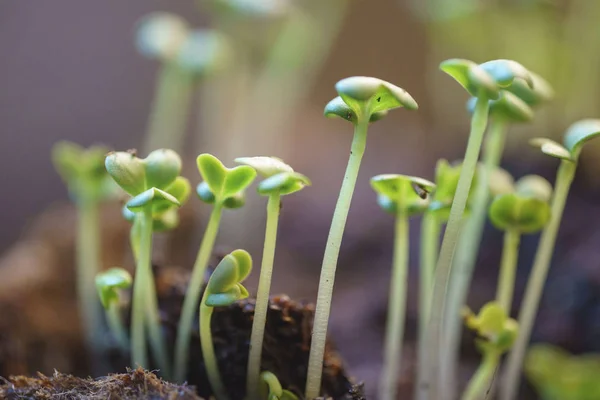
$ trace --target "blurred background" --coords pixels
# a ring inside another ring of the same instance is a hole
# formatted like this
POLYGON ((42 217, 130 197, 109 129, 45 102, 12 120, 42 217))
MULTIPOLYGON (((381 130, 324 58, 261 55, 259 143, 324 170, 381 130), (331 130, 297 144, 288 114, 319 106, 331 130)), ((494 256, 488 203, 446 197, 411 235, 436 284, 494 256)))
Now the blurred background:
MULTIPOLYGON (((414 96, 421 107, 416 113, 398 109, 372 127, 342 247, 331 329, 353 374, 369 383, 377 379, 391 256, 392 218, 379 209, 367 179, 379 173, 400 173, 433 179, 437 158, 457 159, 463 156, 470 121, 465 106, 468 94, 437 67, 446 58, 465 58, 480 62, 500 58, 514 59, 549 80, 556 92, 556 100, 537 111, 535 123, 512 128, 503 165, 517 176, 535 172, 553 180, 556 163, 539 155, 526 144, 529 137, 544 136, 559 140, 566 127, 579 118, 600 116, 600 0, 364 0, 238 1, 239 10, 215 6, 210 2, 141 0, 92 2, 57 0, 50 2, 0 1, 0 202, 0 254, 24 236, 37 215, 68 200, 67 191, 50 163, 51 146, 59 140, 70 140, 86 146, 100 142, 115 150, 136 148, 142 157, 150 149, 163 146, 180 150, 186 161, 186 175, 194 185, 200 181, 194 161, 198 154, 211 151, 231 167, 236 156, 277 155, 314 181, 310 188, 284 199, 273 290, 313 301, 326 238, 350 148, 352 126, 345 121, 324 119, 323 106, 336 95, 333 84, 345 77, 355 75, 375 76, 401 86, 414 96), (155 26, 147 15, 160 11, 174 14, 170 22, 155 26)), ((568 240, 554 262, 566 267, 557 267, 550 280, 556 284, 546 304, 551 316, 538 338, 557 341, 575 351, 600 350, 600 278, 594 221, 600 220, 596 175, 600 167, 598 142, 585 149, 561 235, 568 240), (567 321, 583 284, 589 291, 581 326, 567 321), (580 330, 590 334, 573 343, 571 333, 580 330)), ((228 213, 217 244, 225 248, 242 246, 258 257, 263 241, 265 200, 251 195, 246 208, 228 213)), ((487 229, 479 274, 473 290, 474 302, 483 303, 495 284, 501 233, 487 229)), ((517 296, 521 294, 537 238, 525 240, 517 296)), ((190 256, 197 250, 207 208, 191 200, 198 225, 191 240, 190 256)), ((413 254, 418 250, 418 229, 414 229, 413 254)), ((409 295, 415 309, 417 291, 409 295)))

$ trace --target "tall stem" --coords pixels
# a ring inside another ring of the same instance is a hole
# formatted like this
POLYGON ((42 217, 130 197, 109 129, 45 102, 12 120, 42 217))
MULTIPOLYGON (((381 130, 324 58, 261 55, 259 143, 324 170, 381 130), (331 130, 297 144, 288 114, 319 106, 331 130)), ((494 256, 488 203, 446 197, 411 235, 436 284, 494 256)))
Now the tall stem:
POLYGON ((262 261, 253 321, 250 343, 250 349, 248 362, 247 385, 247 397, 250 399, 259 399, 260 394, 259 391, 261 367, 262 346, 266 322, 274 259, 277 235, 277 229, 281 202, 279 193, 269 195, 267 210, 267 218, 262 261))
POLYGON ((222 206, 216 203, 210 216, 192 272, 188 288, 186 292, 178 326, 177 337, 175 347, 175 363, 174 367, 175 373, 175 381, 182 382, 186 379, 188 367, 190 338, 195 314, 198 306, 205 272, 212 252, 218 231, 222 212, 222 206))
POLYGON ((486 392, 490 389, 495 372, 500 360, 500 355, 494 351, 486 351, 483 355, 482 361, 478 369, 475 374, 471 379, 462 397, 462 400, 482 400, 486 398, 486 392))
POLYGON ((441 362, 443 393, 448 393, 448 398, 455 398, 457 378, 455 374, 457 367, 463 324, 460 312, 466 301, 480 245, 490 199, 489 183, 491 175, 499 166, 504 148, 508 125, 506 120, 499 118, 495 118, 490 121, 490 126, 483 151, 483 158, 484 166, 477 177, 476 186, 472 195, 471 210, 457 245, 456 252, 452 265, 452 270, 446 308, 447 325, 446 330, 446 340, 441 349, 446 353, 441 362))
POLYGON ((346 221, 366 144, 368 125, 368 117, 360 119, 356 125, 349 160, 336 206, 334 213, 325 251, 320 278, 313 328, 312 341, 309 358, 306 389, 306 399, 312 399, 318 397, 320 392, 327 329, 338 257, 346 221))
POLYGON ((419 342, 424 342, 425 334, 430 312, 434 275, 439 249, 439 243, 441 228, 441 224, 438 217, 432 212, 426 212, 423 217, 421 226, 420 261, 420 272, 419 323, 419 342))
POLYGON ((409 231, 408 216, 400 211, 396 217, 395 228, 395 239, 392 275, 390 285, 390 292, 384 349, 384 360, 379 389, 379 398, 385 400, 395 400, 397 396, 397 387, 401 364, 402 346, 405 325, 409 247, 409 231))
POLYGON ((169 359, 165 339, 162 333, 161 324, 156 291, 154 275, 151 266, 148 272, 146 285, 146 323, 151 349, 161 373, 165 379, 171 379, 171 367, 169 364, 169 359))
POLYGON ((228 400, 229 398, 226 390, 221 380, 219 370, 218 364, 214 349, 211 327, 211 319, 213 311, 213 307, 209 307, 205 305, 206 290, 201 301, 199 313, 200 329, 200 339, 203 358, 206 371, 214 398, 221 400, 228 400))
POLYGON ((504 309, 509 316, 510 314, 513 297, 516 270, 518 261, 518 256, 521 236, 519 231, 515 229, 508 229, 505 233, 504 238, 504 242, 497 291, 497 300, 504 309))
POLYGON ((500 400, 512 400, 516 398, 518 389, 523 361, 539 305, 554 249, 556 239, 570 187, 575 174, 576 162, 562 160, 557 173, 554 195, 552 200, 550 221, 542 233, 534 261, 531 274, 529 278, 519 316, 519 333, 513 348, 509 355, 500 396, 500 400))
POLYGON ((120 348, 125 351, 129 348, 129 340, 121 317, 120 308, 118 302, 113 302, 106 311, 106 316, 109 328, 112 334, 115 338, 120 348))
POLYGON ((434 277, 434 284, 430 319, 427 331, 427 343, 425 361, 419 368, 423 368, 420 374, 423 380, 419 385, 419 398, 433 400, 443 399, 442 392, 439 392, 439 363, 442 357, 440 351, 441 347, 443 318, 447 287, 455 248, 460 232, 464 211, 475 171, 483 138, 487 123, 489 106, 488 99, 480 96, 477 101, 471 124, 471 130, 455 196, 451 208, 449 218, 443 239, 434 277))

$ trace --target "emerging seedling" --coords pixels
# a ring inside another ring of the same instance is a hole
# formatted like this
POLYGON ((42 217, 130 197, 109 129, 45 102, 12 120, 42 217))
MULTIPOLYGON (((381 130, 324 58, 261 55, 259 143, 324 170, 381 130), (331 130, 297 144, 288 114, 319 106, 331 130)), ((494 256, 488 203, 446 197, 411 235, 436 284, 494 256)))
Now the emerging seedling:
POLYGON ((128 271, 121 268, 112 268, 97 275, 95 279, 96 288, 101 302, 105 310, 107 321, 111 332, 122 350, 127 350, 129 347, 129 340, 122 319, 120 307, 120 298, 119 291, 130 287, 132 283, 132 278, 128 271))
POLYGON ((78 219, 76 254, 77 258, 77 289, 80 311, 86 333, 88 345, 92 351, 99 353, 102 349, 104 326, 101 307, 95 294, 94 279, 101 268, 100 251, 100 230, 98 212, 98 203, 111 195, 116 189, 104 167, 104 160, 107 149, 100 146, 95 146, 85 149, 76 144, 69 142, 59 142, 53 147, 52 158, 55 168, 67 185, 71 198, 77 207, 78 219))
POLYGON ((378 203, 386 211, 392 213, 395 217, 395 234, 393 264, 392 274, 390 282, 390 292, 386 330, 383 353, 384 357, 383 372, 380 379, 379 398, 386 400, 393 400, 397 398, 397 380, 400 370, 400 364, 405 322, 407 291, 409 247, 409 217, 424 212, 428 205, 427 196, 435 188, 435 184, 420 178, 393 174, 377 175, 371 179, 371 186, 378 195, 378 203))
POLYGON ((248 297, 248 291, 241 283, 247 278, 252 268, 252 258, 246 251, 238 249, 224 257, 214 270, 207 284, 201 301, 199 313, 201 346, 206 370, 215 397, 219 400, 227 400, 229 397, 221 379, 214 350, 211 329, 211 318, 214 307, 222 307, 231 305, 237 301, 248 297))
POLYGON ((515 400, 526 349, 530 336, 549 268, 559 227, 570 187, 576 171, 578 159, 584 144, 600 134, 600 119, 585 119, 575 123, 568 128, 563 140, 564 146, 549 139, 534 139, 531 143, 548 155, 560 159, 560 163, 554 187, 554 193, 551 203, 551 218, 542 233, 534 260, 532 271, 526 289, 519 316, 520 333, 513 349, 509 355, 504 378, 504 383, 501 387, 501 400, 515 400))
POLYGON ((258 185, 258 193, 264 196, 268 196, 266 229, 262 261, 251 335, 247 379, 247 396, 258 400, 259 396, 260 370, 263 342, 268 306, 276 243, 278 221, 281 205, 281 196, 297 192, 310 184, 310 180, 304 175, 294 172, 292 168, 281 160, 273 157, 244 157, 235 159, 236 162, 252 167, 262 176, 266 178, 258 185))
POLYGON ((193 268, 188 288, 185 297, 179 322, 175 347, 175 380, 182 383, 187 377, 189 354, 189 347, 194 316, 197 309, 205 273, 214 245, 218 231, 223 208, 238 208, 244 205, 244 192, 254 179, 257 171, 248 166, 239 166, 232 168, 227 168, 215 157, 209 154, 200 154, 197 159, 197 166, 204 181, 197 188, 197 193, 201 200, 214 205, 193 268))
POLYGON ((281 385, 275 374, 269 371, 265 371, 260 374, 261 389, 261 393, 260 400, 298 400, 298 397, 293 393, 287 390, 284 390, 281 385))
POLYGON ((326 117, 340 117, 351 122, 354 126, 354 136, 351 148, 350 157, 334 213, 325 251, 320 280, 313 327, 312 341, 309 359, 305 398, 312 399, 318 397, 320 392, 327 328, 339 251, 350 205, 366 144, 368 126, 370 122, 383 118, 389 110, 402 107, 412 110, 418 109, 417 103, 406 91, 388 82, 373 77, 350 77, 340 81, 335 85, 339 96, 328 103, 324 111, 326 117))

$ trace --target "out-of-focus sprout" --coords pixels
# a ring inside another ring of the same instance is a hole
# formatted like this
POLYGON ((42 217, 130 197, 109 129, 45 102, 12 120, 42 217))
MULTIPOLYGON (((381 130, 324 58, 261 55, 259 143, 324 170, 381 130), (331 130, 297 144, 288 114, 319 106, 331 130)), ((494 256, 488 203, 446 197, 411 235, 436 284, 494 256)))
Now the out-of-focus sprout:
POLYGON ((116 341, 122 350, 127 351, 129 347, 129 341, 126 330, 124 326, 121 313, 120 296, 119 291, 130 287, 132 283, 132 278, 128 271, 121 268, 112 268, 96 275, 95 282, 99 298, 104 308, 109 328, 116 341))

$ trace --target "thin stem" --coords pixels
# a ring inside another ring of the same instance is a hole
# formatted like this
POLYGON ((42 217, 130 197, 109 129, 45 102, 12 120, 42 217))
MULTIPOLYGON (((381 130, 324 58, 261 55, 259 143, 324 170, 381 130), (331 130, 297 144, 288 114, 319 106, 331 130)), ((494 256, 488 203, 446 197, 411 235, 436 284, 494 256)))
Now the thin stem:
POLYGON ((446 333, 446 340, 442 348, 445 354, 441 362, 443 393, 449 393, 448 398, 455 398, 457 378, 455 374, 457 367, 463 324, 460 312, 466 302, 480 245, 490 199, 489 183, 491 175, 499 166, 504 148, 508 126, 508 122, 500 118, 495 118, 491 120, 483 151, 483 161, 484 165, 477 177, 476 186, 472 195, 470 212, 458 242, 452 266, 448 296, 445 314, 447 319, 446 333))
POLYGON ((477 101, 471 124, 471 130, 455 196, 451 208, 449 218, 443 239, 434 278, 433 296, 431 306, 431 315, 427 330, 427 343, 425 359, 421 366, 422 370, 420 375, 424 381, 419 382, 419 398, 426 399, 441 399, 438 385, 439 381, 439 366, 442 356, 440 351, 441 347, 443 316, 447 287, 450 275, 453 255, 460 232, 464 211, 475 171, 483 138, 487 123, 489 106, 488 99, 480 96, 477 101))
POLYGON ((215 398, 219 400, 226 400, 229 398, 226 390, 221 380, 219 370, 218 364, 214 349, 211 327, 211 319, 213 311, 213 307, 209 307, 205 305, 205 298, 207 294, 205 290, 201 303, 199 312, 200 330, 200 338, 201 346, 205 369, 212 389, 212 393, 215 398))
POLYGON ((510 314, 513 297, 516 270, 518 261, 518 256, 521 236, 519 231, 515 229, 508 229, 505 233, 504 238, 504 242, 497 291, 497 300, 504 309, 509 316, 510 314))
POLYGON ((165 339, 162 333, 162 326, 159 311, 155 283, 152 267, 148 272, 146 285, 146 323, 151 349, 164 379, 171 379, 171 367, 169 364, 169 359, 165 339))
POLYGON ((419 341, 424 342, 427 323, 429 318, 434 280, 434 275, 439 249, 439 243, 441 228, 442 227, 439 218, 432 212, 426 212, 423 217, 421 226, 420 269, 420 295, 419 302, 420 306, 419 313, 419 341))
POLYGON ((546 279, 555 245, 556 239, 570 187, 575 174, 576 163, 564 160, 561 163, 557 173, 554 195, 552 200, 550 220, 542 233, 534 261, 531 274, 527 285, 519 316, 519 333, 513 348, 509 355, 500 396, 500 400, 512 400, 516 398, 521 374, 521 370, 526 350, 528 344, 546 279))
POLYGON ((390 292, 384 349, 384 360, 379 389, 379 398, 386 400, 396 400, 397 394, 398 378, 400 374, 402 347, 405 323, 407 290, 409 245, 409 231, 408 216, 401 212, 396 216, 395 229, 395 236, 393 270, 390 285, 390 292))
POLYGON ((277 229, 280 210, 280 196, 278 192, 269 196, 267 208, 267 217, 263 255, 257 294, 250 342, 250 349, 248 362, 247 385, 247 396, 251 399, 259 399, 262 347, 266 323, 275 251, 277 235, 277 229))
POLYGON ((175 381, 182 382, 186 379, 188 367, 189 355, 189 348, 193 322, 196 310, 198 306, 201 291, 204 280, 204 276, 214 245, 218 231, 222 212, 222 206, 216 202, 214 207, 204 234, 202 241, 192 272, 188 288, 186 293, 178 326, 177 337, 175 347, 175 381))
POLYGON ((462 400, 482 400, 486 397, 486 393, 491 386, 495 372, 500 360, 500 355, 494 351, 486 351, 483 355, 482 361, 478 369, 475 374, 471 379, 462 397, 462 400))
POLYGON ((120 307, 118 302, 113 302, 106 311, 106 316, 108 324, 110 331, 116 340, 118 345, 121 349, 126 350, 129 348, 129 340, 121 316, 120 307))
POLYGON ((320 278, 313 328, 312 341, 309 358, 306 389, 306 399, 318 398, 320 391, 327 329, 338 257, 344 230, 361 162, 366 146, 368 123, 368 118, 361 118, 356 125, 348 164, 334 213, 325 251, 320 278))

